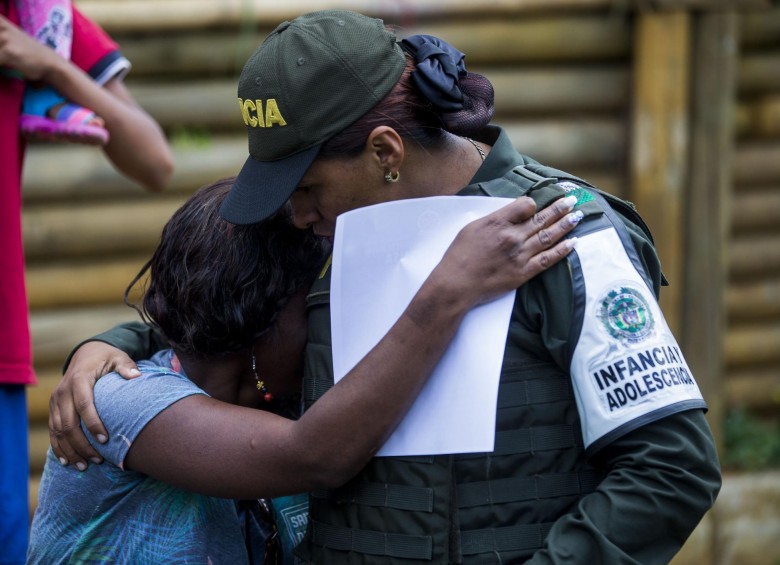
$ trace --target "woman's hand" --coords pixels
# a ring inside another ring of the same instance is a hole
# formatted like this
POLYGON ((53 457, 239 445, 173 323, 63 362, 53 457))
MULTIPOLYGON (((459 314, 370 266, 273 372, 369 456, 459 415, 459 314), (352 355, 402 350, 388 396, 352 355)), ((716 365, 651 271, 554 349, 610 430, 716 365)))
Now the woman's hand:
POLYGON ((576 238, 562 240, 579 222, 582 217, 580 212, 571 213, 576 200, 573 196, 559 199, 538 213, 534 201, 528 197, 520 197, 506 206, 465 226, 455 239, 434 272, 444 284, 458 286, 454 294, 475 305, 487 302, 506 292, 519 287, 538 274, 565 258, 574 247, 576 238))
POLYGON ((79 470, 87 469, 88 461, 99 463, 103 460, 87 440, 81 429, 80 423, 82 419, 89 432, 103 444, 108 438, 108 434, 99 417, 94 404, 93 389, 98 379, 113 370, 129 380, 140 375, 136 365, 126 353, 106 343, 98 341, 90 341, 79 347, 73 355, 67 370, 51 396, 49 406, 49 430, 50 440, 54 453, 63 465, 74 464, 79 470))

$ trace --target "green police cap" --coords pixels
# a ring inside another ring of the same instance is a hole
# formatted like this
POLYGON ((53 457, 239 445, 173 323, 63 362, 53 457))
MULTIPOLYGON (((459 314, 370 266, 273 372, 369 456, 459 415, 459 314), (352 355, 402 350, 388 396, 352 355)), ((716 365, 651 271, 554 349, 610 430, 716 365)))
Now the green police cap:
POLYGON ((221 209, 221 215, 231 223, 242 224, 258 222, 273 214, 286 202, 318 154, 321 145, 356 121, 384 98, 398 81, 405 67, 405 57, 393 33, 385 28, 383 21, 350 11, 325 10, 306 14, 278 26, 263 42, 245 64, 238 83, 238 100, 243 120, 247 128, 249 155, 221 209))

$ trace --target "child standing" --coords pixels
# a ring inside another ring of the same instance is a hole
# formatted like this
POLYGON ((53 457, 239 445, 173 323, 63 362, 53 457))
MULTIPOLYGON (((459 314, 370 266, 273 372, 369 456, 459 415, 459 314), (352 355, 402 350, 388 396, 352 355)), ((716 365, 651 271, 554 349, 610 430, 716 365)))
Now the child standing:
POLYGON ((20 28, 21 20, 15 0, 0 0, 0 149, 0 271, 3 275, 0 287, 0 448, 3 458, 0 473, 0 565, 25 564, 29 523, 28 492, 29 479, 26 386, 35 384, 36 379, 33 371, 24 278, 24 258, 21 227, 21 176, 25 145, 20 125, 26 83, 46 84, 75 104, 90 108, 100 114, 105 129, 111 134, 102 150, 118 171, 149 190, 160 191, 166 186, 173 170, 173 161, 169 146, 159 125, 137 105, 122 81, 122 75, 129 65, 112 39, 74 7, 71 11, 72 45, 70 59, 65 59, 20 28))

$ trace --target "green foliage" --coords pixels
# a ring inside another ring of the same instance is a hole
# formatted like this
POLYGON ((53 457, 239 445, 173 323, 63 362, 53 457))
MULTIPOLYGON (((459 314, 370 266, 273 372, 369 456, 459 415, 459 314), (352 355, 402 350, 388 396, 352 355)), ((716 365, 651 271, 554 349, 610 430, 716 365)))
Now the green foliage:
POLYGON ((169 140, 172 146, 179 148, 189 148, 204 149, 209 148, 212 144, 212 136, 210 131, 206 128, 194 127, 187 127, 177 126, 172 129, 169 136, 169 140))
POLYGON ((780 468, 780 425, 775 421, 769 421, 763 420, 743 409, 735 409, 728 414, 724 426, 725 455, 722 462, 724 467, 735 470, 755 471, 770 468, 780 468))

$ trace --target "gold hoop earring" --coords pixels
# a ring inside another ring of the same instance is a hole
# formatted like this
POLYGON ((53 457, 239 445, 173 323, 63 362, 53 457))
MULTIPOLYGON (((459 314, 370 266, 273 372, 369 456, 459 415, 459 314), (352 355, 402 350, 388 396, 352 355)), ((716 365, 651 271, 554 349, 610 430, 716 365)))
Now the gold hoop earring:
POLYGON ((400 177, 400 171, 398 171, 394 174, 391 172, 387 172, 384 177, 384 180, 387 182, 394 183, 398 181, 400 177))

